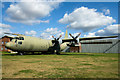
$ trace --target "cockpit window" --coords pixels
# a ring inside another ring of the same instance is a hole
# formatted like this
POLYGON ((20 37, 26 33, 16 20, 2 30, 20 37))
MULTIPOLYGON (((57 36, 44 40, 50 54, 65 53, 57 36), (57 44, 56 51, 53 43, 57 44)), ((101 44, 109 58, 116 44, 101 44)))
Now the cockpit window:
POLYGON ((24 38, 23 37, 19 37, 19 40, 24 40, 24 38))
POLYGON ((20 39, 18 37, 14 37, 14 39, 20 39))
POLYGON ((22 44, 22 42, 18 42, 18 44, 22 44))
POLYGON ((24 40, 24 38, 22 37, 16 37, 13 39, 24 40))

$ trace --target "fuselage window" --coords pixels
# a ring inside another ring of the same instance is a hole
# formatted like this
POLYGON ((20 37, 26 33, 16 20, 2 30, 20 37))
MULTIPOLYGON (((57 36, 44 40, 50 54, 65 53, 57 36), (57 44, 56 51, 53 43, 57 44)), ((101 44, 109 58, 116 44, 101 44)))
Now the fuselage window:
POLYGON ((22 42, 18 42, 18 44, 22 44, 22 42))
POLYGON ((24 38, 22 37, 16 37, 13 39, 24 40, 24 38))

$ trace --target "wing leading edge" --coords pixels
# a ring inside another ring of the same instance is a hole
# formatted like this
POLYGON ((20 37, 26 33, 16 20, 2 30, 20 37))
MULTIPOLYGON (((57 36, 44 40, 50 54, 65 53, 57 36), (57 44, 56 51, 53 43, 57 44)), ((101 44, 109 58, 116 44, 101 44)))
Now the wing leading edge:
MULTIPOLYGON (((83 38, 79 38, 79 41, 87 40, 91 40, 100 39, 111 38, 115 38, 119 36, 104 36, 102 37, 89 37, 83 38)), ((70 42, 74 41, 74 39, 63 39, 62 42, 70 42)))

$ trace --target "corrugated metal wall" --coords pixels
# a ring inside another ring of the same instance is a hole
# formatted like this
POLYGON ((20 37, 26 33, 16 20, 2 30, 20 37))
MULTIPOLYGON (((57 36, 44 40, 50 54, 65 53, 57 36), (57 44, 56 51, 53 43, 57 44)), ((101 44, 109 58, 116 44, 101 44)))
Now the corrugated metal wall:
POLYGON ((83 42, 112 42, 112 44, 82 44, 82 48, 81 52, 84 53, 119 53, 118 50, 118 48, 119 50, 118 45, 120 45, 120 41, 119 43, 118 39, 108 39, 106 40, 92 40, 80 41, 83 42))

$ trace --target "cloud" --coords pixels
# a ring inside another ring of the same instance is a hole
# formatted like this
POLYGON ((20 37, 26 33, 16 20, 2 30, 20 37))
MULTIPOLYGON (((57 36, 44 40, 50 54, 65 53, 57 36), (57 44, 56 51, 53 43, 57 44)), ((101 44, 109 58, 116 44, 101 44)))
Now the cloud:
MULTIPOLYGON (((3 37, 5 32, 10 33, 11 33, 10 29, 8 29, 12 27, 12 26, 5 24, 0 23, 0 37, 3 37)), ((6 35, 6 34, 5 33, 5 35, 6 35)))
POLYGON ((92 32, 91 32, 86 35, 85 33, 84 37, 96 37, 95 32, 92 33, 92 32))
POLYGON ((64 31, 63 33, 60 29, 59 31, 58 28, 47 28, 47 29, 42 32, 44 33, 41 33, 40 37, 44 39, 53 39, 52 36, 55 36, 53 37, 58 38, 61 34, 63 38, 64 34, 64 31))
POLYGON ((0 23, 0 28, 10 28, 12 26, 9 25, 0 23))
POLYGON ((10 33, 11 33, 10 29, 8 29, 4 28, 6 29, 0 28, 0 38, 3 37, 5 32, 10 33))
POLYGON ((120 34, 118 26, 119 28, 120 26, 120 24, 112 24, 114 25, 110 25, 103 29, 101 29, 95 32, 91 32, 86 35, 83 36, 85 37, 89 37, 102 36, 107 36, 116 35, 120 34))
POLYGON ((4 19, 10 22, 21 23, 29 25, 32 25, 34 22, 34 24, 45 23, 49 23, 49 20, 41 21, 43 20, 25 20, 27 21, 22 20, 18 21, 10 18, 6 18, 4 19))
POLYGON ((119 28, 120 26, 120 24, 113 24, 115 25, 110 25, 103 29, 99 30, 94 34, 96 35, 105 36, 112 35, 116 35, 120 34, 118 26, 119 28))
POLYGON ((37 2, 33 1, 35 2, 22 2, 11 4, 10 6, 6 11, 6 12, 8 15, 9 16, 4 18, 5 20, 10 22, 21 23, 31 25, 35 23, 47 23, 50 21, 48 20, 39 20, 43 18, 43 17, 50 16, 50 12, 57 8, 58 7, 60 2, 37 2))
POLYGON ((104 11, 105 15, 109 15, 110 14, 110 10, 108 9, 103 9, 103 13, 104 11))
POLYGON ((97 28, 101 28, 100 27, 108 25, 114 23, 112 22, 116 22, 117 21, 112 18, 113 17, 103 15, 103 13, 97 12, 97 9, 92 8, 94 9, 89 9, 86 7, 82 7, 75 9, 72 13, 68 14, 66 13, 63 18, 60 19, 59 22, 65 24, 70 24, 66 26, 69 28, 75 29, 79 29, 85 32, 88 32, 93 30, 97 28))
POLYGON ((36 31, 32 30, 30 31, 25 31, 25 35, 29 35, 34 36, 36 35, 36 31))

